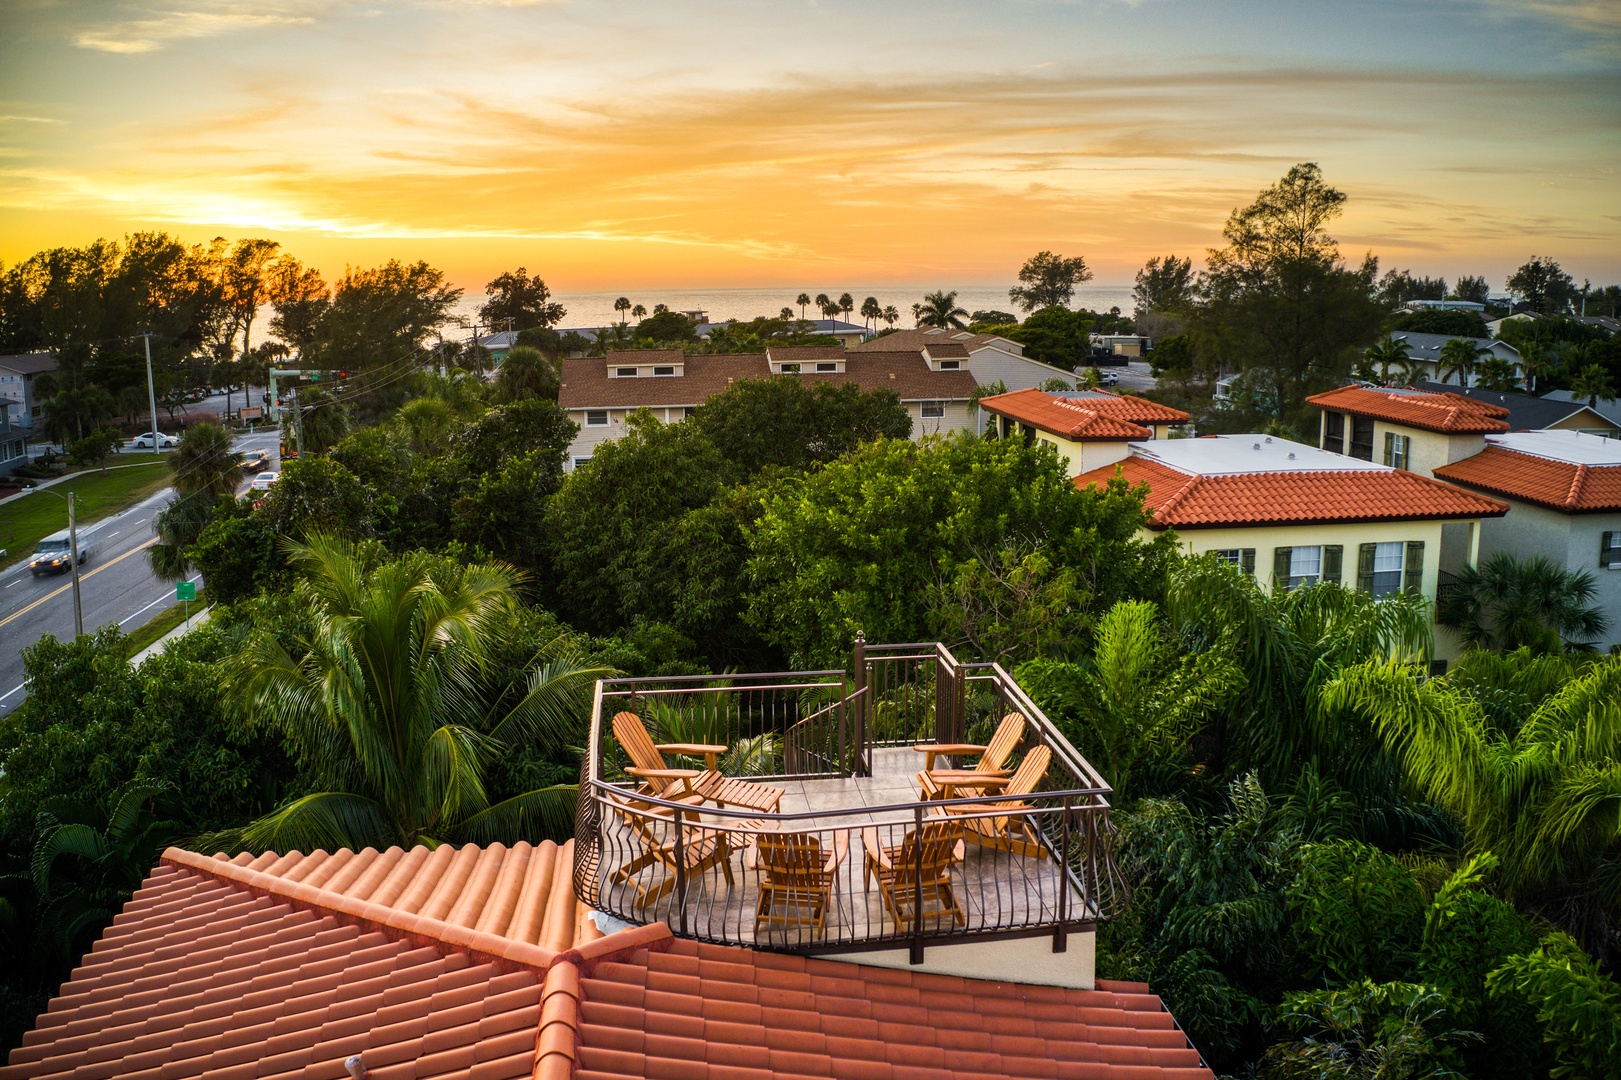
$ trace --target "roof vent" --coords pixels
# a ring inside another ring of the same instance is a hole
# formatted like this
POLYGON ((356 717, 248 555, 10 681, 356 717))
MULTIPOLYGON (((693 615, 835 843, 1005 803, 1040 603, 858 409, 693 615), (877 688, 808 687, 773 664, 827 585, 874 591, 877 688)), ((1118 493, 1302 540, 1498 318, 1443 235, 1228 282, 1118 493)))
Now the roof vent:
POLYGON ((1258 441, 1257 443, 1252 444, 1252 449, 1257 450, 1257 451, 1261 449, 1261 445, 1258 441))
POLYGON ((344 1064, 352 1080, 366 1080, 367 1072, 360 1055, 352 1055, 346 1059, 344 1064))
POLYGON ((1292 460, 1296 459, 1296 454, 1292 451, 1288 453, 1288 459, 1292 460))
POLYGON ((1273 441, 1272 437, 1268 436, 1263 440, 1269 444, 1273 441))

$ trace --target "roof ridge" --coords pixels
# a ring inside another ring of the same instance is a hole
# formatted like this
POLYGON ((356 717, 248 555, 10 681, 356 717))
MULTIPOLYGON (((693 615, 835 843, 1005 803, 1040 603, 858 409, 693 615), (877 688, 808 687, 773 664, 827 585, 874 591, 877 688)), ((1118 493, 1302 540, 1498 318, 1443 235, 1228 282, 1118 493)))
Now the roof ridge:
POLYGON ((1584 463, 1576 464, 1571 483, 1565 499, 1565 506, 1574 507, 1579 503, 1581 492, 1589 473, 1589 466, 1584 463))
POLYGON ((255 895, 273 897, 292 906, 354 922, 398 940, 407 940, 421 944, 425 939, 506 968, 523 967, 545 973, 560 954, 535 944, 511 939, 353 897, 236 864, 222 854, 210 856, 170 846, 160 858, 160 863, 203 873, 236 886, 255 895))

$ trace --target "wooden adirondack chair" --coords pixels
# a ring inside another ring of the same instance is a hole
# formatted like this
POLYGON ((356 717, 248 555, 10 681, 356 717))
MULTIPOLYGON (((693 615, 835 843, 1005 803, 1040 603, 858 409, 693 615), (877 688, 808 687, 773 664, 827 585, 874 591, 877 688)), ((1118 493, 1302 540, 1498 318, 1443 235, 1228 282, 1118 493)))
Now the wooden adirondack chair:
POLYGON ((925 772, 933 773, 938 781, 948 782, 963 795, 974 794, 972 780, 983 777, 1007 777, 1011 771, 1004 767, 1024 734, 1025 718, 1021 713, 1011 712, 1004 716, 988 744, 918 744, 913 747, 915 751, 925 754, 925 772), (942 755, 957 757, 978 755, 979 760, 972 769, 936 769, 936 758, 942 755))
POLYGON ((902 933, 906 933, 915 921, 950 916, 957 925, 966 925, 966 918, 954 895, 949 870, 963 859, 963 827, 959 822, 935 821, 923 826, 921 830, 909 830, 900 845, 881 846, 878 827, 863 829, 866 886, 869 890, 874 880, 878 882, 882 904, 902 933))
POLYGON ((735 805, 761 813, 776 813, 785 789, 723 776, 717 769, 718 756, 727 752, 727 746, 708 744, 654 744, 639 716, 630 712, 619 712, 611 718, 615 737, 633 764, 624 771, 640 781, 642 793, 676 801, 695 794, 720 806, 735 805), (704 756, 706 764, 705 770, 667 768, 663 753, 704 756))
MULTIPOLYGON (((961 820, 966 841, 983 847, 1004 850, 1036 859, 1046 858, 1048 852, 1027 815, 1019 812, 1029 808, 1028 796, 1034 793, 1044 777, 1050 764, 1051 749, 1039 744, 1027 752, 1016 771, 1008 778, 987 777, 971 780, 971 786, 984 791, 997 801, 943 805, 938 809, 948 817, 961 820)), ((937 783, 927 772, 918 775, 924 799, 950 799, 958 797, 953 783, 937 783)))
POLYGON ((762 928, 810 926, 817 936, 825 933, 827 911, 832 902, 838 867, 843 859, 847 845, 835 841, 830 850, 824 847, 819 837, 810 834, 763 831, 757 836, 753 866, 760 874, 755 930, 757 936, 762 928))
POLYGON ((718 864, 723 870, 728 886, 735 884, 730 859, 733 848, 727 831, 701 826, 696 808, 681 811, 683 822, 680 856, 676 850, 675 811, 668 807, 654 805, 627 795, 610 793, 608 800, 642 852, 615 871, 610 880, 616 883, 636 879, 633 883, 637 893, 637 906, 644 907, 661 899, 676 887, 677 867, 683 864, 689 884, 718 864), (656 865, 666 871, 655 885, 642 872, 656 865))

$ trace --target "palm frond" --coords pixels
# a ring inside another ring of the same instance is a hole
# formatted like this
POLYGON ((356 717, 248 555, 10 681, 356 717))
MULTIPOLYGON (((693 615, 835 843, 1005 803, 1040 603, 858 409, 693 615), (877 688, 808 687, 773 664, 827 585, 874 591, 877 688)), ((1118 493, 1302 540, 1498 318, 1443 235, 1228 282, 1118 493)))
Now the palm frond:
POLYGON ((304 796, 245 826, 232 836, 238 846, 255 853, 349 849, 358 850, 368 847, 386 848, 403 840, 378 803, 360 796, 341 792, 326 792, 304 796))
POLYGON ((503 801, 463 820, 455 830, 456 837, 465 842, 487 844, 499 842, 509 844, 521 841, 538 842, 545 839, 562 841, 572 835, 577 798, 577 787, 573 785, 556 785, 525 793, 503 801))

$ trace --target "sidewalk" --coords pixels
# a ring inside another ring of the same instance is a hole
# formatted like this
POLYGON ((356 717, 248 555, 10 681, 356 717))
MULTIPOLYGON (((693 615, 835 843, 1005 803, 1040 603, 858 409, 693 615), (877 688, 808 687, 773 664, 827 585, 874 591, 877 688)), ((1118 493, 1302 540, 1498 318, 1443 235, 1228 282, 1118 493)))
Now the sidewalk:
MULTIPOLYGON (((43 481, 29 480, 30 488, 15 493, 0 499, 0 506, 25 497, 37 490, 45 489, 65 482, 100 472, 98 468, 88 468, 68 473, 62 476, 43 481)), ((106 467, 106 471, 128 468, 145 467, 164 463, 160 460, 141 462, 122 465, 111 465, 106 467)))
POLYGON ((161 651, 171 642, 207 622, 214 606, 210 605, 190 619, 190 625, 183 623, 143 650, 130 658, 129 663, 134 667, 138 667, 149 657, 161 651))

